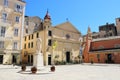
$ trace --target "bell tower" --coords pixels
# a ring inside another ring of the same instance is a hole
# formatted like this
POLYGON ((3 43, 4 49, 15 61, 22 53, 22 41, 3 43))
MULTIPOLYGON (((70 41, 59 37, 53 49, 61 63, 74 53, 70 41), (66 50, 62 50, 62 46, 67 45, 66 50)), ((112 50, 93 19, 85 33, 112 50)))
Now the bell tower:
POLYGON ((48 9, 44 18, 44 24, 43 25, 44 29, 49 29, 47 28, 51 27, 51 18, 49 14, 48 9))
POLYGON ((88 63, 89 62, 90 62, 89 58, 89 54, 90 46, 92 39, 92 34, 89 26, 88 28, 87 35, 86 36, 86 40, 85 47, 83 51, 84 59, 84 61, 88 63))
POLYGON ((48 48, 48 44, 47 46, 48 42, 48 36, 47 38, 48 34, 48 31, 51 26, 51 18, 49 14, 48 9, 47 11, 43 21, 43 33, 44 31, 43 36, 44 34, 43 41, 43 49, 44 61, 45 65, 48 65, 48 61, 47 63, 48 59, 47 57, 48 55, 46 49, 48 48))
POLYGON ((120 36, 120 18, 116 18, 116 25, 117 31, 117 35, 120 36))
POLYGON ((91 40, 92 39, 92 35, 90 27, 88 26, 87 36, 86 36, 88 40, 91 40))

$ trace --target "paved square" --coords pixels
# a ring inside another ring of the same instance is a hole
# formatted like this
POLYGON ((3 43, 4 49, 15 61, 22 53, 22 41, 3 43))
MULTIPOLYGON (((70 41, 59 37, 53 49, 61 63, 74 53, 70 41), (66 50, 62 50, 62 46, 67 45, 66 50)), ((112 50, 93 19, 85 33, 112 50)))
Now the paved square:
POLYGON ((0 80, 120 80, 120 64, 92 64, 94 65, 90 64, 79 64, 75 65, 64 65, 56 66, 56 71, 54 72, 50 72, 50 66, 46 66, 44 70, 39 71, 35 74, 31 74, 30 69, 31 67, 29 66, 25 72, 21 72, 21 67, 19 66, 14 67, 11 65, 0 65, 0 80))

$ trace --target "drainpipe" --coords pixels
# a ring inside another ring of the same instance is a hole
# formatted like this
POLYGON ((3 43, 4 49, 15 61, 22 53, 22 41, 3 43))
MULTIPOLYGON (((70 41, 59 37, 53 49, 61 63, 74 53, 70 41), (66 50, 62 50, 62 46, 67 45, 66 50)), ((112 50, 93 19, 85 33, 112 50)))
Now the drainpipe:
POLYGON ((23 9, 22 22, 22 27, 21 32, 20 45, 20 52, 21 50, 20 57, 20 62, 22 62, 22 46, 23 40, 22 42, 23 37, 24 27, 24 21, 25 9, 25 5, 23 9))

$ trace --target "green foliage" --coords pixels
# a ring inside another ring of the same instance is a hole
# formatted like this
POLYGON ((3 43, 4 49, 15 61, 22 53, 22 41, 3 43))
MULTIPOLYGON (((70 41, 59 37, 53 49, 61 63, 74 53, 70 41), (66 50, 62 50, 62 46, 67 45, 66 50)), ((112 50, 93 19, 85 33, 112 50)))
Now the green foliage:
POLYGON ((67 63, 64 61, 55 61, 55 65, 65 65, 67 63))

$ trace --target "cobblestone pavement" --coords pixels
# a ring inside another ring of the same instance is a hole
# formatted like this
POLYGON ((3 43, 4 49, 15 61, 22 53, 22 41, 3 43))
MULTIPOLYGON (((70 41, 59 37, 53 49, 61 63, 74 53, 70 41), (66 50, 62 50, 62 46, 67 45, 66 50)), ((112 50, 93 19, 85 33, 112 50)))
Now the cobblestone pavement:
POLYGON ((50 72, 50 66, 44 66, 46 67, 42 70, 39 70, 36 74, 32 74, 30 71, 31 66, 27 66, 27 70, 25 72, 21 72, 21 67, 19 66, 14 66, 14 67, 11 65, 0 65, 0 80, 120 80, 120 64, 79 64, 75 65, 62 65, 56 66, 56 71, 54 72, 50 72))

